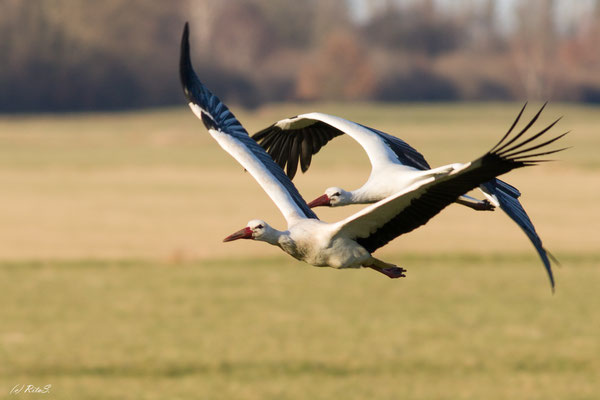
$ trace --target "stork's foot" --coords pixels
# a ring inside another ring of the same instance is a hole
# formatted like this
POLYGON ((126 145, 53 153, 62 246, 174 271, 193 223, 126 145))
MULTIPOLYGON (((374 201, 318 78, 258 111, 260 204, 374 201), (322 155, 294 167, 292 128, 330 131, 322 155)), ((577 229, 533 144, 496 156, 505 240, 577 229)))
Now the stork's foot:
POLYGON ((491 202, 486 199, 485 199, 473 205, 473 209, 479 211, 494 211, 495 207, 491 202))
POLYGON ((460 196, 456 201, 456 203, 466 206, 474 210, 479 211, 494 211, 495 207, 488 199, 480 200, 467 196, 460 196))
POLYGON ((407 276, 403 273, 407 272, 406 270, 397 266, 393 264, 387 263, 376 258, 372 257, 369 262, 362 266, 370 268, 387 276, 392 279, 398 278, 407 276))
POLYGON ((393 266, 395 267, 383 267, 385 268, 374 266, 370 266, 368 267, 387 276, 392 279, 403 277, 406 277, 405 272, 407 272, 407 270, 403 269, 404 268, 393 266))

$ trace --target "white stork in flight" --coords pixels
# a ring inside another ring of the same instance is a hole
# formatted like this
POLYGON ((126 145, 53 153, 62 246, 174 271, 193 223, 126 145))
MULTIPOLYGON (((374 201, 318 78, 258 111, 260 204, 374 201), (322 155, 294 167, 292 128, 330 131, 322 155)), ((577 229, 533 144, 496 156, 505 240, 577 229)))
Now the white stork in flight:
MULTIPOLYGON (((340 135, 347 134, 361 145, 367 154, 372 167, 369 178, 360 188, 350 191, 337 187, 328 187, 323 195, 308 203, 309 207, 325 206, 334 207, 352 204, 371 204, 408 188, 423 179, 424 172, 431 170, 430 165, 418 151, 399 138, 372 128, 335 116, 314 112, 281 120, 258 132, 252 136, 272 157, 286 171, 289 178, 293 179, 300 165, 302 172, 306 172, 311 164, 312 156, 331 140, 340 135)), ((493 210, 498 205, 524 231, 535 247, 553 285, 553 278, 549 257, 557 261, 544 247, 530 219, 518 199, 521 193, 514 186, 495 178, 482 183, 478 186, 489 200, 480 201, 464 194, 454 201, 477 210, 493 210)), ((535 123, 545 106, 545 104, 519 134, 520 136, 535 123)), ((515 127, 523 113, 524 105, 512 125, 509 132, 515 127)), ((558 122, 559 118, 539 133, 544 134, 558 122)))
POLYGON ((242 229, 225 238, 225 242, 241 239, 259 240, 277 246, 295 258, 316 266, 327 266, 339 269, 369 267, 392 278, 404 276, 404 269, 377 259, 371 254, 393 239, 424 224, 463 194, 483 183, 514 169, 537 164, 537 156, 553 153, 561 150, 533 152, 559 139, 562 135, 536 144, 534 140, 540 138, 545 131, 517 142, 523 135, 524 131, 512 136, 510 130, 491 150, 472 162, 451 164, 438 168, 421 172, 421 179, 403 190, 373 204, 343 220, 333 223, 320 221, 303 199, 284 171, 258 143, 252 139, 227 107, 200 82, 192 67, 189 48, 189 29, 186 23, 181 41, 180 76, 184 93, 194 114, 201 120, 213 138, 251 174, 283 214, 288 225, 286 230, 277 230, 261 220, 252 220, 242 229))

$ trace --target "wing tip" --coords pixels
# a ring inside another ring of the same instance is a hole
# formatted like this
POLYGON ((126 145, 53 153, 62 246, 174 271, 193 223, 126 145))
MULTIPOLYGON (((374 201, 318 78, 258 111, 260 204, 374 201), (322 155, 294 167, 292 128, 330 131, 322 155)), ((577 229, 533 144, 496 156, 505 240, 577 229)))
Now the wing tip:
POLYGON ((186 22, 183 30, 181 42, 180 53, 180 66, 179 64, 180 79, 186 99, 189 101, 192 101, 191 91, 190 93, 194 73, 191 61, 190 53, 189 36, 189 24, 190 23, 186 22))
POLYGON ((555 264, 560 265, 560 264, 556 258, 549 252, 544 248, 542 247, 543 252, 546 256, 546 260, 543 260, 550 283, 552 292, 554 295, 556 289, 554 275, 552 269, 551 263, 551 259, 555 264))

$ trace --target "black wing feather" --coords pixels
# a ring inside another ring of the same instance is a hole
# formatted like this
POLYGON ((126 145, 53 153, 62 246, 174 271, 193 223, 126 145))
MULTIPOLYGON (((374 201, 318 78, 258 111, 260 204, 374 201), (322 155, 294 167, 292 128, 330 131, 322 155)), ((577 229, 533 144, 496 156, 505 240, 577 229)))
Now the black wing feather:
POLYGON ((304 174, 307 171, 311 163, 312 156, 313 140, 312 136, 307 134, 303 134, 303 139, 301 147, 301 155, 300 160, 301 166, 301 170, 304 174))
POLYGON ((288 159, 287 154, 289 154, 289 147, 288 145, 290 141, 290 136, 284 136, 281 141, 278 145, 277 149, 273 149, 273 151, 276 156, 274 159, 281 168, 281 169, 285 171, 288 159))
MULTIPOLYGON (((313 140, 313 155, 319 152, 323 145, 323 139, 321 136, 320 129, 316 128, 311 132, 309 133, 313 140)), ((304 128, 304 129, 308 131, 308 128, 304 128)))
POLYGON ((280 136, 276 135, 267 135, 266 137, 265 135, 263 142, 263 148, 268 151, 276 142, 276 141, 280 139, 280 136))
POLYGON ((301 145, 302 139, 303 141, 303 136, 297 133, 293 135, 289 156, 289 159, 287 165, 287 174, 292 180, 296 173, 298 167, 300 154, 301 145))
POLYGON ((290 179, 293 179, 297 171, 299 162, 302 173, 306 172, 310 166, 313 156, 328 142, 332 139, 343 134, 343 132, 321 121, 315 121, 310 125, 302 128, 283 130, 275 124, 268 127, 254 134, 252 137, 255 140, 270 154, 274 161, 280 165, 286 166, 287 174, 290 179), (272 139, 279 137, 281 140, 272 139), (269 144, 272 142, 277 144, 269 144))

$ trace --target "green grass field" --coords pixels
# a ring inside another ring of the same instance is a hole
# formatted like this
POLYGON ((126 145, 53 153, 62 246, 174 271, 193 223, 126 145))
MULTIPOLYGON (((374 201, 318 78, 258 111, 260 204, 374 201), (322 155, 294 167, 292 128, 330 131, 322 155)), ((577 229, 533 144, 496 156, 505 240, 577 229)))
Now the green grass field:
MULTIPOLYGON (((376 254, 409 270, 407 279, 390 280, 369 270, 339 271, 308 266, 263 243, 237 242, 222 244, 221 239, 258 216, 281 228, 285 221, 255 182, 215 143, 187 109, 108 114, 0 118, 0 180, 3 189, 0 220, 0 398, 115 399, 597 399, 600 394, 600 318, 599 314, 600 204, 600 109, 562 104, 549 106, 538 127, 563 114, 558 131, 573 130, 563 143, 574 147, 556 157, 559 162, 513 172, 505 179, 523 191, 522 201, 546 245, 563 263, 555 269, 557 289, 553 296, 542 266, 527 239, 503 213, 479 213, 453 205, 426 226, 395 241, 376 254), (50 394, 9 394, 13 386, 52 384, 50 394)), ((313 110, 337 114, 398 135, 423 152, 433 166, 472 159, 492 146, 510 125, 520 106, 515 104, 451 105, 290 104, 269 106, 252 112, 233 109, 251 132, 281 118, 313 110)), ((310 172, 295 181, 304 197, 312 199, 329 185, 356 188, 368 176, 368 161, 360 148, 348 138, 338 138, 314 158, 310 172)), ((336 220, 358 209, 320 210, 324 220, 336 220)))

